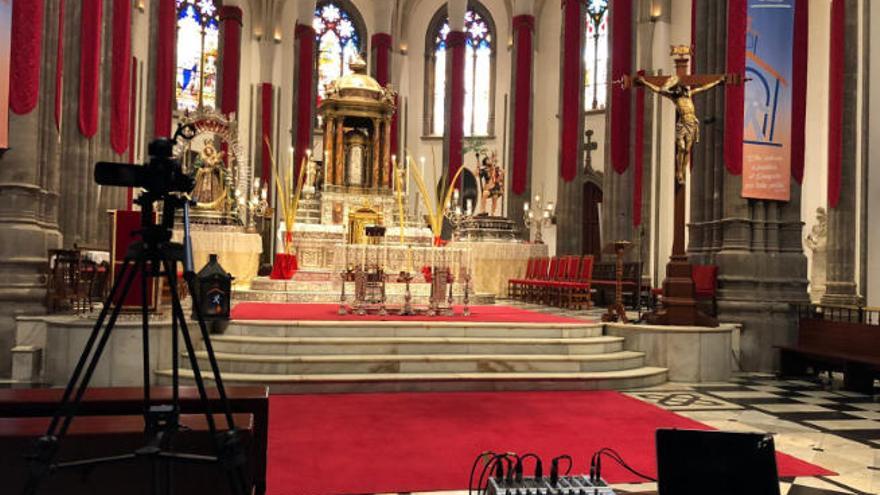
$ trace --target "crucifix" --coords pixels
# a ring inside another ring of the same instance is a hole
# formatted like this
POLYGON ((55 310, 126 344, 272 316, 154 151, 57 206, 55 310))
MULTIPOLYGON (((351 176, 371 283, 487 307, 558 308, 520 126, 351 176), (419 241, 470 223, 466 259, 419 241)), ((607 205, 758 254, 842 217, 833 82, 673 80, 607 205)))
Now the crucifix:
POLYGON ((671 76, 649 76, 623 77, 624 88, 641 85, 674 103, 676 110, 675 140, 674 229, 672 254, 668 263, 663 289, 663 303, 661 308, 648 315, 648 321, 653 324, 693 326, 717 326, 717 320, 699 311, 696 306, 691 265, 688 261, 684 243, 685 232, 686 172, 691 159, 692 146, 699 141, 700 129, 692 97, 722 84, 740 84, 740 74, 689 74, 690 46, 672 46, 671 51, 675 64, 676 74, 671 76))
POLYGON ((592 140, 592 136, 594 135, 594 131, 592 129, 588 129, 585 133, 586 139, 584 149, 586 155, 585 160, 584 170, 588 173, 592 171, 592 165, 591 156, 592 152, 598 149, 598 143, 592 140))

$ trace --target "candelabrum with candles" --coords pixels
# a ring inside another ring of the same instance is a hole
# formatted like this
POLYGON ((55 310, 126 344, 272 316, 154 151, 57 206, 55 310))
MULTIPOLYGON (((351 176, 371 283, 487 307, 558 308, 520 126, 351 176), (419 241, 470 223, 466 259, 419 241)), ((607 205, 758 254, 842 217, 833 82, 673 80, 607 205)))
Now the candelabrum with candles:
POLYGON ((473 203, 469 198, 463 212, 460 202, 459 190, 455 189, 453 192, 451 202, 447 202, 443 215, 449 222, 453 230, 452 234, 453 240, 459 240, 459 230, 462 222, 473 216, 473 203))
POLYGON ((555 224, 556 218, 555 203, 551 201, 544 202, 540 195, 535 195, 533 203, 525 202, 523 206, 523 219, 525 227, 530 231, 535 230, 534 242, 537 244, 543 244, 543 239, 542 232, 544 227, 551 224, 555 224))
MULTIPOLYGON (((250 199, 247 203, 247 210, 248 214, 247 225, 248 232, 257 232, 256 219, 260 219, 260 230, 263 230, 265 220, 273 216, 274 211, 268 202, 268 188, 266 184, 261 184, 260 178, 255 178, 252 185, 252 190, 250 195, 250 199)), ((244 201, 243 194, 238 193, 240 203, 244 201)))

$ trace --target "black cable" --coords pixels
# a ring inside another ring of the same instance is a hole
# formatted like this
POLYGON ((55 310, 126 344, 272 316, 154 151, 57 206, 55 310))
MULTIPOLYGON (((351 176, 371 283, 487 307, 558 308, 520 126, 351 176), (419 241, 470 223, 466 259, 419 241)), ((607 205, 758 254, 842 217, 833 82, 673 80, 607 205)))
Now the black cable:
POLYGON ((657 479, 646 475, 636 470, 623 460, 622 456, 616 451, 610 448, 603 448, 595 453, 591 462, 590 475, 591 481, 596 482, 601 480, 601 457, 604 455, 612 459, 625 469, 636 476, 651 482, 657 482, 657 479))
POLYGON ((473 462, 470 474, 468 488, 468 495, 472 495, 474 474, 475 474, 477 466, 479 465, 480 461, 489 456, 495 456, 494 452, 490 451, 484 451, 477 456, 473 462))

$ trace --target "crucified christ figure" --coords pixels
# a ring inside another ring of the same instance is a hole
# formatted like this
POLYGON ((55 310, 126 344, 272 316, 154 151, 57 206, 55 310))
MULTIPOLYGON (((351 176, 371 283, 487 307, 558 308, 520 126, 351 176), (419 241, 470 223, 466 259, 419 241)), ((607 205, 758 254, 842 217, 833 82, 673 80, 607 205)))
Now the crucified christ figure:
POLYGON ((636 82, 644 86, 653 92, 672 101, 676 109, 676 182, 680 185, 685 183, 685 175, 693 146, 700 138, 700 122, 696 115, 695 108, 692 98, 695 95, 708 90, 716 86, 730 82, 728 76, 721 76, 707 83, 700 85, 690 85, 681 83, 678 77, 674 75, 667 78, 664 84, 660 85, 653 83, 643 76, 638 76, 636 82))

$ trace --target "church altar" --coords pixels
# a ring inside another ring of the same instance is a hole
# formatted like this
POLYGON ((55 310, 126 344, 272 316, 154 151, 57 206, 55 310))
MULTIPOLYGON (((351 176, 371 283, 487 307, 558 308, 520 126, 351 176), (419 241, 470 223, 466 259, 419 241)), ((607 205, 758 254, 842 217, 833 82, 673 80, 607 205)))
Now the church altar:
MULTIPOLYGON (((262 238, 258 233, 248 233, 242 226, 228 225, 191 224, 191 232, 194 268, 198 272, 208 261, 210 254, 218 254, 218 260, 225 270, 234 277, 233 283, 239 286, 247 285, 257 276, 260 257, 263 249, 262 238)), ((183 242, 183 229, 174 229, 172 240, 176 242, 183 242)))
POLYGON ((503 241, 475 241, 463 240, 451 242, 448 246, 463 249, 469 251, 469 259, 472 267, 473 289, 474 293, 491 293, 501 297, 507 297, 508 279, 524 277, 529 257, 548 257, 548 247, 544 244, 539 244, 503 241))

